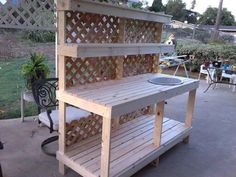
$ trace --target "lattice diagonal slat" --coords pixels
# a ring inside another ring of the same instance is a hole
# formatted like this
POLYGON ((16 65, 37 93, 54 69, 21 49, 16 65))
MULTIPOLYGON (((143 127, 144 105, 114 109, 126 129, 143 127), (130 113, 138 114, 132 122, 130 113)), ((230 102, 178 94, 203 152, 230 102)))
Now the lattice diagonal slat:
MULTIPOLYGON (((98 115, 94 114, 90 115, 91 116, 80 118, 79 120, 75 120, 70 123, 66 123, 66 146, 70 146, 82 140, 90 137, 93 136, 102 132, 102 117, 98 115)), ((124 115, 119 118, 119 123, 122 124, 123 124, 138 117, 142 115, 148 114, 150 110, 149 107, 146 107, 130 113, 124 115)), ((114 125, 112 121, 112 127, 114 125)))
POLYGON ((125 38, 125 42, 128 43, 155 43, 157 38, 158 33, 157 29, 158 23, 145 21, 127 19, 126 21, 125 38))
POLYGON ((137 75, 139 74, 152 73, 156 67, 155 64, 154 60, 154 56, 152 55, 130 55, 125 57, 124 56, 123 71, 123 76, 125 77, 137 75))
POLYGON ((66 60, 66 80, 67 86, 72 86, 76 84, 82 85, 90 83, 98 82, 107 80, 111 80, 116 78, 116 59, 115 57, 111 57, 91 58, 73 58, 67 57, 66 60))
POLYGON ((69 43, 115 43, 118 41, 119 35, 119 27, 120 19, 117 17, 110 16, 104 15, 87 13, 77 12, 68 11, 66 14, 66 42, 69 43))
POLYGON ((12 28, 31 29, 46 30, 50 30, 54 31, 56 29, 55 26, 55 16, 54 12, 55 8, 54 0, 9 0, 4 4, 0 2, 0 27, 5 28, 12 28))

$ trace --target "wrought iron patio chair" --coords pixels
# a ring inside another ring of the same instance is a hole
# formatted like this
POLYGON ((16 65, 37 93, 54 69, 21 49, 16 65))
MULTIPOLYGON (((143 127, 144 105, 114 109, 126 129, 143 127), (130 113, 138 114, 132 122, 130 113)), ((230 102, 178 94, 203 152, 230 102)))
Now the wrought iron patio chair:
MULTIPOLYGON (((55 131, 58 131, 59 123, 59 110, 56 109, 58 105, 58 101, 56 98, 56 91, 58 87, 58 79, 56 78, 48 78, 50 79, 39 80, 35 81, 32 85, 32 90, 34 98, 36 103, 40 109, 39 120, 40 123, 42 123, 48 127, 51 133, 55 131)), ((82 117, 86 117, 92 114, 88 112, 81 109, 70 106, 66 106, 66 122, 68 123, 74 120, 78 120, 82 117)), ((55 156, 55 153, 51 153, 46 151, 46 145, 47 145, 58 140, 58 135, 57 135, 47 139, 42 142, 41 147, 44 153, 48 155, 55 156)))
MULTIPOLYGON (((0 177, 3 177, 2 168, 1 167, 1 163, 0 165, 0 177)), ((3 144, 0 140, 0 150, 4 149, 3 148, 3 144)))
POLYGON ((221 76, 220 76, 218 78, 217 73, 221 73, 220 75, 223 73, 222 72, 223 70, 219 68, 215 68, 216 71, 213 76, 210 72, 210 70, 208 67, 207 70, 209 76, 210 82, 207 88, 204 92, 205 93, 207 92, 212 85, 214 85, 213 89, 215 88, 217 84, 224 84, 229 85, 236 86, 236 83, 235 83, 224 81, 221 79, 220 80, 221 76), (215 75, 217 76, 214 76, 215 75))

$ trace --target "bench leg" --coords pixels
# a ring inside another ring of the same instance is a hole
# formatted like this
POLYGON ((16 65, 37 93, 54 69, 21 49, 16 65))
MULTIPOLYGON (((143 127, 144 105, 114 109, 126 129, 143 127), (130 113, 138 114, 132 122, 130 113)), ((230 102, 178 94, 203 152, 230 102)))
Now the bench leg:
POLYGON ((157 167, 159 165, 160 161, 160 157, 158 157, 158 158, 154 160, 151 164, 152 166, 157 167))
POLYGON ((190 143, 189 142, 189 136, 187 136, 187 137, 183 139, 183 143, 186 144, 190 143))
POLYGON ((65 165, 61 162, 59 160, 59 172, 61 175, 65 175, 65 165))
POLYGON ((3 177, 1 165, 0 163, 0 177, 3 177))

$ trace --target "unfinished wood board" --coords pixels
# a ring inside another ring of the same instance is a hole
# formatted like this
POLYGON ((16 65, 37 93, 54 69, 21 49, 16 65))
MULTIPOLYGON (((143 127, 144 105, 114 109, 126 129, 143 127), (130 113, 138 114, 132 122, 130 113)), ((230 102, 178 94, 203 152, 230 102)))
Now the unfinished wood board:
POLYGON ((58 54, 60 55, 78 58, 81 57, 95 57, 116 56, 137 55, 145 54, 149 54, 166 53, 172 52, 174 50, 174 46, 173 45, 169 45, 156 43, 141 43, 129 44, 125 43, 123 44, 115 43, 117 44, 112 43, 110 44, 63 44, 58 46, 58 54))
MULTIPOLYGON (((184 124, 174 120, 166 118, 164 118, 163 124, 161 145, 158 149, 153 143, 154 116, 148 115, 137 118, 129 122, 128 125, 124 124, 119 127, 116 131, 112 132, 111 137, 111 146, 110 169, 110 176, 118 176, 131 175, 129 170, 136 167, 136 162, 141 160, 150 162, 156 158, 170 148, 168 145, 171 143, 171 147, 177 143, 181 141, 187 136, 188 136, 191 128, 187 128, 184 124)), ((84 176, 100 176, 101 146, 101 137, 99 134, 98 136, 92 137, 79 143, 68 150, 67 154, 63 155, 60 153, 57 154, 57 158, 70 167, 79 173, 84 176)), ((144 166, 135 169, 137 171, 144 166)), ((146 163, 143 164, 145 167, 146 163)))
POLYGON ((163 23, 170 23, 171 21, 171 17, 172 16, 159 13, 156 13, 148 11, 125 7, 126 6, 115 5, 108 3, 104 3, 88 0, 83 0, 77 1, 79 0, 74 0, 62 1, 60 0, 58 4, 58 10, 67 11, 77 11, 93 13, 108 15, 116 16, 118 17, 135 19, 142 20, 158 22, 163 23))
POLYGON ((70 104, 95 113, 99 115, 109 117, 109 116, 116 117, 120 116, 145 107, 170 98, 194 89, 198 88, 200 81, 192 79, 179 77, 184 83, 180 85, 174 86, 165 86, 152 84, 147 81, 150 79, 157 76, 174 77, 169 75, 157 74, 144 74, 136 76, 124 78, 120 80, 101 82, 98 84, 92 84, 87 86, 81 87, 73 87, 63 92, 58 90, 57 94, 57 98, 70 104))

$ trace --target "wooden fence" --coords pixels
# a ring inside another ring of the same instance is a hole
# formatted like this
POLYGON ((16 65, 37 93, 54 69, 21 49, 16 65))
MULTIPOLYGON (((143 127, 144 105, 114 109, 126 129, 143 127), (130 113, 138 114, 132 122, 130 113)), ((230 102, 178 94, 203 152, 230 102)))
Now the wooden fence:
POLYGON ((6 2, 2 1, 2 3, 0 0, 0 28, 6 28, 23 29, 44 30, 55 31, 56 29, 55 23, 56 19, 55 10, 55 5, 54 0, 6 0, 6 2))

